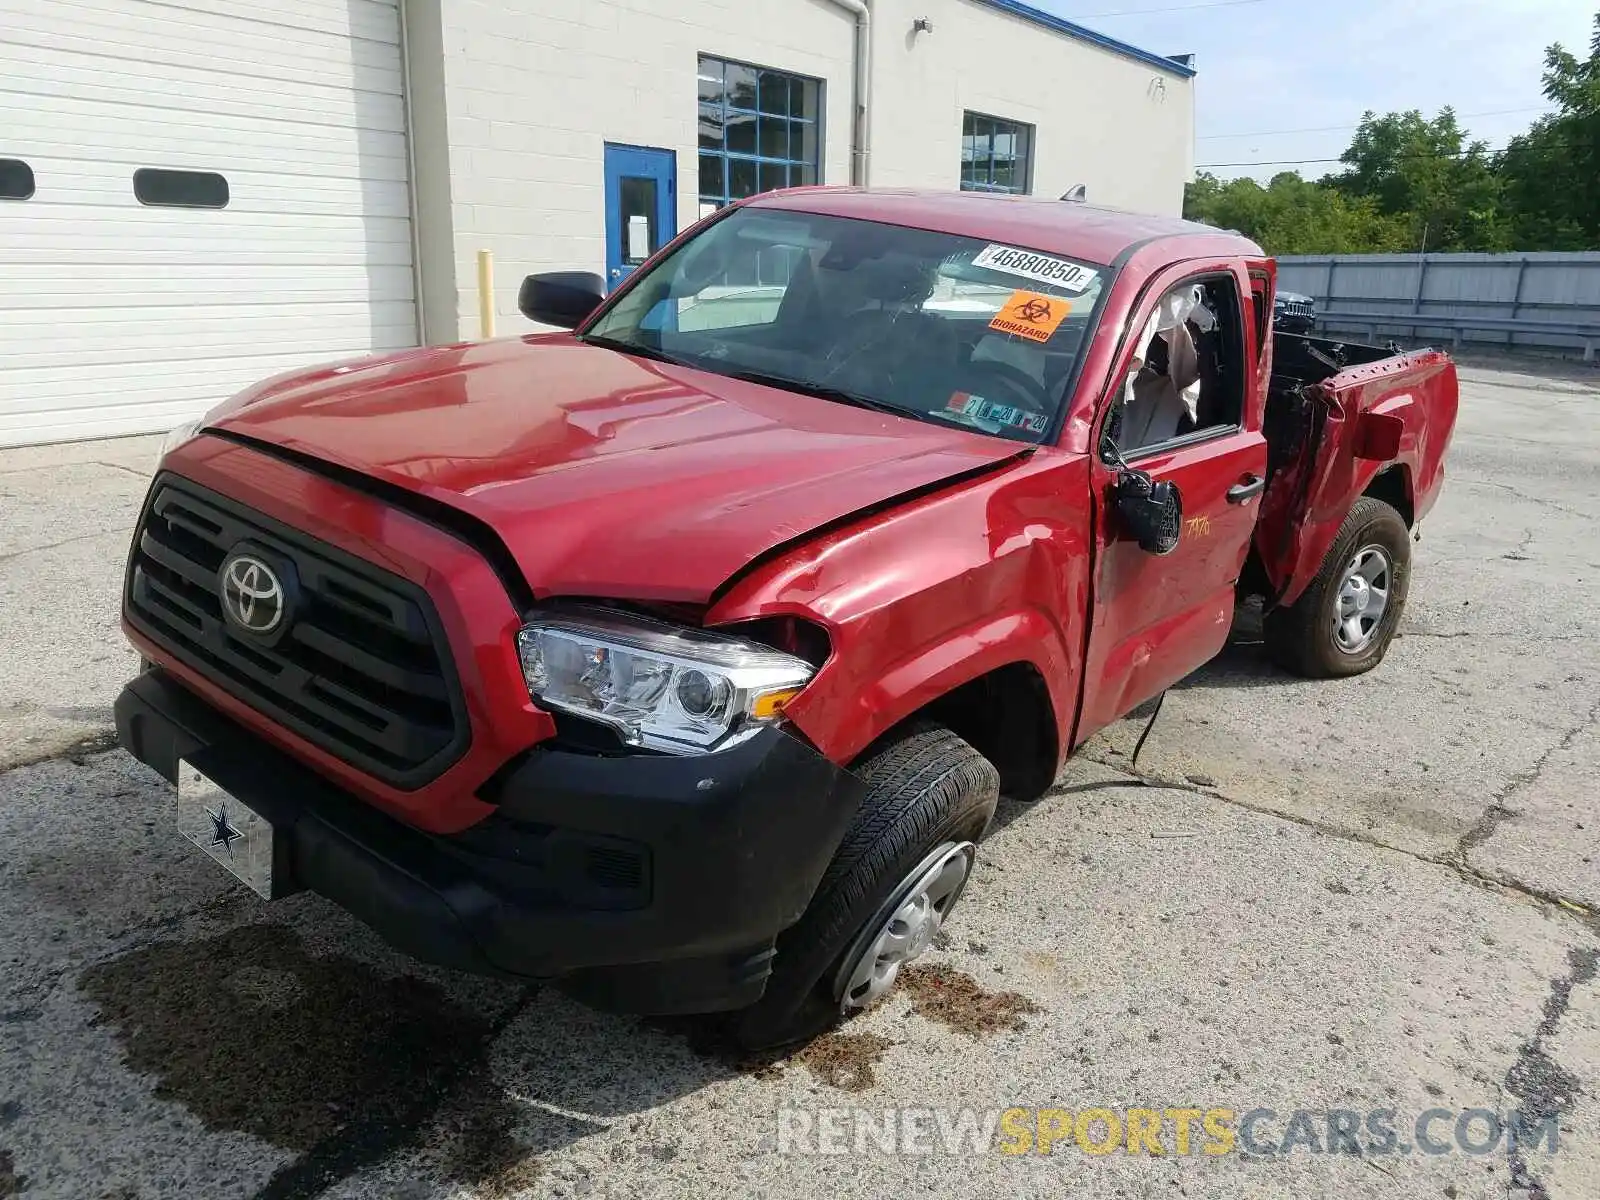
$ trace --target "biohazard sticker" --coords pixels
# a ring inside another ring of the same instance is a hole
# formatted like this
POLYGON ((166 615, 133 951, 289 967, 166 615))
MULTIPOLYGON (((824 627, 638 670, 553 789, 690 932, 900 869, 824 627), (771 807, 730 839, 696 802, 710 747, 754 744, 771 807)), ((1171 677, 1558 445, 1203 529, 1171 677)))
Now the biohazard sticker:
POLYGON ((1002 272, 1057 286, 1070 293, 1081 293, 1088 289, 1098 277, 1098 272, 1080 264, 1047 255, 991 243, 973 259, 973 266, 1002 272))
POLYGON ((1040 343, 1048 342, 1071 310, 1071 303, 1061 298, 1023 290, 1019 290, 1012 293, 988 327, 994 330, 1015 335, 1040 343))
POLYGON ((1046 414, 1014 406, 996 404, 980 396, 957 391, 950 397, 946 407, 948 411, 959 413, 978 421, 1018 429, 1037 434, 1043 434, 1048 426, 1048 418, 1046 414))

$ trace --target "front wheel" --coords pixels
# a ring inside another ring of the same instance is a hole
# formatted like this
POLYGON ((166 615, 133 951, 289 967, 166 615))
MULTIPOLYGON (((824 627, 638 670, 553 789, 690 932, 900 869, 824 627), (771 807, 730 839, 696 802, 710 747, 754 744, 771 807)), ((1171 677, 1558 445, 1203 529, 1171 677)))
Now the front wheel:
POLYGON ((1268 613, 1264 625, 1265 640, 1274 660, 1292 672, 1312 679, 1352 676, 1372 669, 1382 661, 1397 629, 1407 596, 1412 545, 1404 520, 1391 505, 1371 497, 1361 497, 1352 507, 1314 580, 1294 604, 1268 613))
POLYGON ((867 787, 863 802, 804 915, 778 939, 776 963, 764 997, 753 1006, 733 1016, 735 1039, 749 1050, 796 1043, 814 1037, 839 1020, 871 1006, 892 988, 902 967, 925 952, 968 882, 976 854, 975 845, 987 828, 998 802, 999 776, 993 765, 953 732, 935 725, 919 725, 872 751, 854 768, 867 787))

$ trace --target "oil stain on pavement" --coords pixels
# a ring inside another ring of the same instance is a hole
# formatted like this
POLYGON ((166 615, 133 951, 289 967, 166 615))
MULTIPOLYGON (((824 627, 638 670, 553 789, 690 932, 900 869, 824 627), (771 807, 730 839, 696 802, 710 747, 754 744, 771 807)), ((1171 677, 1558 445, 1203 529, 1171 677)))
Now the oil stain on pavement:
MULTIPOLYGON (((27 1184, 26 1177, 18 1175, 13 1154, 9 1151, 0 1148, 0 1200, 19 1195, 27 1184)), ((15 1101, 0 1102, 0 1130, 11 1124, 20 1116, 21 1108, 15 1101)))
MULTIPOLYGON (((21 1194, 28 1184, 28 1178, 18 1173, 13 1153, 0 1148, 0 1200, 4 1200, 21 1194)), ((0 1101, 0 1130, 18 1121, 22 1114, 22 1106, 14 1100, 0 1101)))
POLYGON ((874 1069, 892 1044, 888 1039, 873 1033, 856 1034, 835 1032, 822 1035, 794 1054, 793 1061, 804 1066, 822 1082, 848 1092, 859 1092, 871 1089, 876 1082, 874 1069))
MULTIPOLYGON (((665 1034, 685 1036, 693 1053, 718 1062, 738 1074, 766 1080, 778 1077, 790 1066, 803 1066, 823 1084, 849 1092, 865 1092, 876 1085, 876 1068, 894 1042, 876 1033, 827 1032, 798 1049, 748 1051, 735 1044, 720 1021, 699 1017, 672 1017, 646 1019, 645 1025, 665 1034)), ((1025 1030, 1023 1017, 1044 1011, 1034 1001, 1015 991, 988 992, 972 976, 943 964, 914 964, 903 969, 898 977, 917 1015, 975 1039, 998 1033, 1025 1030)))
POLYGON ((668 1036, 683 1036, 691 1052, 736 1074, 767 1082, 781 1077, 790 1066, 805 1066, 818 1081, 844 1091, 857 1092, 869 1090, 876 1084, 875 1069, 893 1043, 879 1034, 830 1031, 801 1046, 750 1050, 736 1043, 724 1021, 715 1016, 673 1016, 645 1018, 643 1026, 668 1036))
POLYGON ((1027 1027, 1022 1017, 1042 1011, 1036 1003, 1016 991, 989 992, 972 977, 946 964, 912 964, 901 971, 900 979, 918 1015, 973 1038, 977 1038, 1000 1032, 1019 1031, 1027 1027))
POLYGON ((8 1151, 0 1150, 0 1200, 20 1195, 27 1186, 27 1177, 17 1175, 13 1155, 8 1151))
MULTIPOLYGON (((152 944, 84 971, 79 985, 121 1042, 129 1068, 156 1078, 155 1095, 183 1105, 210 1129, 243 1132, 298 1154, 257 1192, 257 1200, 303 1200, 401 1151, 419 1150, 451 1181, 476 1185, 534 1169, 527 1161, 534 1148, 518 1140, 519 1115, 493 1080, 486 1055, 505 1021, 463 1008, 432 983, 409 977, 391 977, 351 958, 311 956, 293 930, 258 924, 194 942, 152 944)), ((525 993, 511 1016, 524 1008, 532 993, 525 993)))

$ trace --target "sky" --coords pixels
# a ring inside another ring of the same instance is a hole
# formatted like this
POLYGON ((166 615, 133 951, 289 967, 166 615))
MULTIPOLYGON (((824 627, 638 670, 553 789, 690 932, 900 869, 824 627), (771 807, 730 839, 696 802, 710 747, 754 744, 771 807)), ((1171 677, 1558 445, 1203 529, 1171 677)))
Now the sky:
POLYGON ((1032 4, 1158 54, 1196 53, 1196 166, 1222 177, 1249 175, 1264 181, 1280 170, 1297 170, 1311 179, 1342 168, 1337 162, 1277 163, 1281 160, 1338 159, 1366 109, 1382 113, 1417 108, 1430 116, 1449 104, 1470 134, 1498 149, 1549 108, 1540 91, 1544 51, 1554 41, 1585 58, 1600 0, 1336 0, 1332 5, 1300 0, 1033 0, 1032 4))

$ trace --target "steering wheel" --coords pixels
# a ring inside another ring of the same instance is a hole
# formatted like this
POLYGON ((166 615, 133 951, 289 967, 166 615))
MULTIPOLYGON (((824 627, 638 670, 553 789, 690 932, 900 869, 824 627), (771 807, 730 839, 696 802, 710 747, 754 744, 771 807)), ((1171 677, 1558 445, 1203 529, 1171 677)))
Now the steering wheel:
POLYGON ((991 401, 1009 404, 1042 413, 1050 410, 1047 390, 1027 372, 1009 363, 996 360, 980 360, 966 364, 960 375, 964 389, 991 401))

